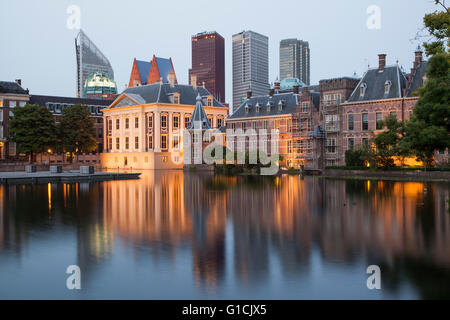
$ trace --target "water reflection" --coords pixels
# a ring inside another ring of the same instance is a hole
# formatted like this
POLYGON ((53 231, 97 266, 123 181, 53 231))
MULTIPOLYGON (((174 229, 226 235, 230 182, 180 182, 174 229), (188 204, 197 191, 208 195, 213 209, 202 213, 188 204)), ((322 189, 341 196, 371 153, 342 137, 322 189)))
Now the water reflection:
MULTIPOLYGON (((232 177, 185 173, 178 171, 144 172, 139 181, 115 181, 98 183, 56 184, 33 186, 0 186, 0 271, 2 267, 2 256, 13 254, 20 260, 35 235, 43 239, 58 230, 75 233, 76 261, 89 281, 94 282, 114 258, 125 259, 115 248, 118 244, 133 251, 134 257, 149 257, 154 261, 167 261, 167 273, 179 263, 190 264, 190 273, 182 276, 192 278, 193 288, 181 288, 186 292, 204 288, 209 292, 219 291, 223 287, 230 287, 235 297, 239 297, 239 287, 251 288, 255 294, 262 286, 266 288, 266 298, 281 298, 271 291, 271 286, 280 286, 303 277, 313 282, 316 265, 312 260, 315 254, 320 257, 320 267, 330 268, 339 275, 340 270, 358 268, 364 273, 368 264, 379 264, 383 271, 384 289, 402 296, 403 285, 413 288, 412 296, 423 298, 450 298, 450 242, 449 185, 436 183, 336 180, 293 176, 271 177, 232 177), (187 251, 191 260, 178 258, 187 251), (275 275, 278 268, 281 278, 275 275)), ((361 290, 368 290, 361 287, 350 289, 347 295, 358 298, 361 290)))

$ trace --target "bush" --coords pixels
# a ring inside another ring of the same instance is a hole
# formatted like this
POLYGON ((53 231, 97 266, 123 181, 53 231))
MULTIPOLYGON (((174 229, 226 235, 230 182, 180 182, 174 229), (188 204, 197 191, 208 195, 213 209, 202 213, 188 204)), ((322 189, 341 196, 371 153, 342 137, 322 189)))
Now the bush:
POLYGON ((347 167, 363 167, 369 162, 370 156, 370 152, 366 146, 359 146, 352 149, 348 149, 345 153, 345 162, 347 167))

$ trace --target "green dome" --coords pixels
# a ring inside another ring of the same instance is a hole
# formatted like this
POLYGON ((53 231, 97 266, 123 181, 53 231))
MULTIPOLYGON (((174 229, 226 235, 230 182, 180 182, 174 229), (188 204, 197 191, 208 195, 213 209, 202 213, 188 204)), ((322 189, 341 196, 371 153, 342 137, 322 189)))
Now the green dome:
POLYGON ((95 96, 108 96, 117 94, 117 88, 115 82, 109 74, 100 71, 90 74, 85 83, 84 90, 84 97, 95 96))
POLYGON ((283 90, 291 89, 295 86, 305 87, 307 85, 300 80, 301 79, 295 78, 284 78, 280 83, 280 89, 285 89, 283 90))

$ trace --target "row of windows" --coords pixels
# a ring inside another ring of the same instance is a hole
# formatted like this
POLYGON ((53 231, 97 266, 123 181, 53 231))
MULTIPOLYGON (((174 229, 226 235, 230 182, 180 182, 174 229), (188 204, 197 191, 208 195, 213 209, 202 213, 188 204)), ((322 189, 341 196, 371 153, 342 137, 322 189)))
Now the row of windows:
MULTIPOLYGON (((160 124, 162 129, 167 129, 168 125, 168 115, 161 115, 160 124)), ((180 125, 180 116, 173 116, 173 120, 172 127, 178 129, 180 125)), ((153 116, 148 116, 148 128, 151 129, 153 128, 153 116)), ((190 120, 190 116, 185 116, 184 125, 185 128, 188 128, 190 120)), ((137 129, 139 128, 139 117, 134 117, 134 128, 137 129)), ((125 129, 130 129, 130 118, 125 118, 125 129)), ((116 119, 115 124, 115 129, 118 130, 120 129, 120 119, 116 119)), ((223 125, 223 119, 218 117, 217 122, 217 126, 220 127, 223 125)), ((110 132, 112 129, 112 123, 113 125, 112 119, 108 119, 108 128, 110 132)), ((211 120, 213 119, 208 118, 209 124, 211 127, 211 120)))
MULTIPOLYGON (((166 135, 161 135, 160 137, 160 141, 161 149, 163 150, 167 150, 168 148, 168 136, 166 135)), ((172 147, 173 149, 177 149, 179 146, 180 138, 177 134, 173 136, 172 147)), ((153 135, 149 135, 148 138, 148 149, 154 149, 154 140, 153 135)), ((124 149, 129 151, 130 147, 130 139, 129 137, 125 137, 124 142, 124 149)), ((115 149, 119 151, 121 146, 120 142, 120 138, 116 136, 115 141, 115 149)), ((134 139, 134 149, 139 149, 139 136, 135 136, 134 139)), ((113 149, 113 142, 112 137, 108 138, 108 149, 111 150, 113 149)))
MULTIPOLYGON (((361 116, 361 130, 365 131, 369 130, 369 126, 368 113, 362 113, 361 116)), ((355 119, 355 115, 353 114, 348 114, 347 117, 347 128, 350 132, 351 131, 355 130, 355 123, 354 125, 355 119)), ((377 112, 376 115, 376 124, 374 129, 379 130, 383 129, 382 128, 383 115, 381 112, 377 112)), ((396 116, 396 112, 394 111, 389 113, 391 114, 390 115, 396 116)))

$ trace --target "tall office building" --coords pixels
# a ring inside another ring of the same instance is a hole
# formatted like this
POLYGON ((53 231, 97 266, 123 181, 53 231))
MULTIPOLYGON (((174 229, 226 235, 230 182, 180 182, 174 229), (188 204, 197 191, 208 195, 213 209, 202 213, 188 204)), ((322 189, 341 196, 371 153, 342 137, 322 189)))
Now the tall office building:
POLYGON ((246 92, 250 89, 253 95, 259 96, 268 94, 269 87, 268 37, 252 31, 243 31, 243 32, 233 35, 232 39, 233 81, 233 112, 239 107, 246 97, 246 92))
POLYGON ((285 39, 280 42, 280 80, 287 78, 297 78, 307 85, 310 85, 310 52, 309 43, 305 41, 294 39, 285 39))
POLYGON ((103 54, 87 36, 81 29, 75 40, 76 55, 77 63, 77 96, 80 97, 85 98, 85 88, 88 78, 95 73, 101 72, 113 82, 114 80, 114 73, 110 63, 106 57, 103 54))
POLYGON ((225 42, 223 37, 216 32, 203 32, 192 36, 192 67, 189 71, 189 82, 191 85, 192 75, 196 76, 197 81, 196 85, 203 85, 203 81, 205 83, 205 87, 219 102, 225 102, 225 42))

